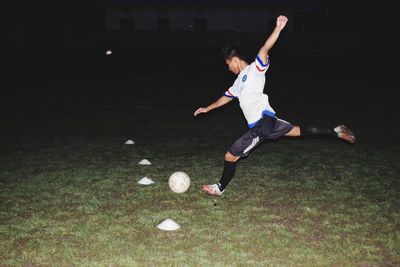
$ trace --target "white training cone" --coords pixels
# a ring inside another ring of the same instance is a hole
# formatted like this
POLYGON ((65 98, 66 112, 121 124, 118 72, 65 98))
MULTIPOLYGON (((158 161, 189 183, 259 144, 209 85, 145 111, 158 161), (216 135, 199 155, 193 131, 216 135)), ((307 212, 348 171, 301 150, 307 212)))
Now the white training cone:
POLYGON ((181 228, 179 224, 178 224, 174 221, 171 219, 166 219, 156 226, 159 228, 159 229, 167 231, 172 231, 177 230, 181 228))
POLYGON ((131 140, 127 140, 125 143, 125 144, 130 145, 135 144, 135 142, 131 140))
POLYGON ((155 182, 147 177, 144 177, 138 181, 138 184, 145 185, 149 185, 154 183, 155 182))
POLYGON ((151 162, 146 159, 144 159, 140 161, 139 164, 140 165, 151 165, 151 162))

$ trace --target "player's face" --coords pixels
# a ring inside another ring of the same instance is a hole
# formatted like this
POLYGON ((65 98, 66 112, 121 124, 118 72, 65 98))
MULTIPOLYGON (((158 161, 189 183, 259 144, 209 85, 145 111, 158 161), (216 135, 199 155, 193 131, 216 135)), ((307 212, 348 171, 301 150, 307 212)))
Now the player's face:
POLYGON ((228 59, 225 61, 229 68, 229 72, 230 71, 235 74, 238 74, 240 72, 239 69, 238 58, 236 57, 232 57, 234 58, 228 59))

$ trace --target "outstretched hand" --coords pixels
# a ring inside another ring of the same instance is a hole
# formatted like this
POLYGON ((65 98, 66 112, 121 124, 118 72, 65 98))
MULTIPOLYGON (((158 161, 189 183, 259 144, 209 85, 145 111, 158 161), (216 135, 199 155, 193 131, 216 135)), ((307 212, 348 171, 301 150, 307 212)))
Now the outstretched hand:
POLYGON ((202 113, 207 113, 208 111, 206 108, 202 107, 198 108, 194 113, 194 116, 196 116, 202 113))
POLYGON ((280 30, 282 30, 285 26, 288 20, 289 19, 285 16, 282 15, 278 16, 278 17, 276 21, 276 27, 280 30))

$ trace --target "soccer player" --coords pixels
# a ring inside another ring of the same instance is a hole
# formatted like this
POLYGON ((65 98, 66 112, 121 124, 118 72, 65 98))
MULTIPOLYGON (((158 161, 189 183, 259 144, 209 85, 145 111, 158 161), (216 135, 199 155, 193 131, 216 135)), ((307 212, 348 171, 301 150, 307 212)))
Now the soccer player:
POLYGON ((296 137, 303 136, 316 136, 314 135, 329 136, 338 139, 342 139, 350 143, 355 143, 355 134, 345 126, 341 125, 327 129, 318 127, 310 127, 296 126, 277 117, 275 111, 269 103, 268 95, 263 93, 265 81, 265 74, 270 64, 269 54, 270 50, 276 42, 281 32, 289 19, 282 15, 277 18, 275 28, 259 51, 254 61, 250 64, 246 61, 236 48, 225 47, 223 50, 226 64, 231 72, 238 75, 233 85, 217 100, 206 107, 200 107, 194 112, 194 116, 205 113, 222 106, 237 98, 246 120, 248 124, 248 130, 238 139, 233 144, 225 154, 224 159, 224 166, 221 177, 218 183, 203 185, 202 190, 208 194, 214 196, 221 196, 226 187, 233 177, 235 172, 237 161, 242 157, 246 157, 251 151, 255 147, 263 141, 269 139, 275 140, 282 136, 296 137))

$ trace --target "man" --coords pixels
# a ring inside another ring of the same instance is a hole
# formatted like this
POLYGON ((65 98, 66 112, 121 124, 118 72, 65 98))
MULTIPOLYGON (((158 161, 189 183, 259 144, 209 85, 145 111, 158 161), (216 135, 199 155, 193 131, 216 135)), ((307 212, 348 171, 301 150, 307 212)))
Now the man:
POLYGON ((328 136, 344 140, 351 143, 355 143, 355 136, 346 126, 340 125, 331 129, 326 129, 315 127, 305 127, 295 126, 288 122, 280 119, 276 117, 274 109, 270 106, 268 96, 263 93, 265 81, 265 74, 270 64, 269 52, 277 40, 281 32, 284 28, 288 20, 287 17, 281 15, 277 19, 275 28, 259 51, 254 62, 249 65, 236 48, 224 48, 225 61, 228 66, 230 71, 238 76, 233 85, 218 100, 206 107, 200 107, 194 112, 194 116, 211 111, 228 103, 234 98, 238 98, 242 110, 248 124, 248 131, 233 143, 229 150, 225 153, 224 160, 224 168, 220 179, 217 184, 203 185, 202 189, 208 194, 214 196, 220 196, 234 175, 237 161, 242 157, 247 156, 254 147, 263 141, 269 139, 276 139, 282 136, 288 136, 292 137, 321 135, 328 136))

